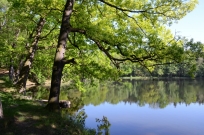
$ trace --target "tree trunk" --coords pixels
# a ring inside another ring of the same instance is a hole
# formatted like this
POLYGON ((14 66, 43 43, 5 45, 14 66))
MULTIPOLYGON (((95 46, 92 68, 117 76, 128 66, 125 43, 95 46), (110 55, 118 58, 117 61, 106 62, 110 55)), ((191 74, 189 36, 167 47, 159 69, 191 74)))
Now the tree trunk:
POLYGON ((70 19, 73 8, 74 0, 67 0, 64 10, 62 20, 60 32, 58 39, 58 43, 55 56, 52 72, 52 77, 51 84, 50 93, 48 101, 47 108, 52 111, 55 111, 60 109, 59 102, 60 89, 62 73, 63 69, 65 64, 67 64, 69 60, 66 60, 64 56, 65 54, 66 46, 67 42, 67 38, 70 31, 69 32, 70 26, 70 19))
POLYGON ((10 62, 9 73, 9 80, 13 82, 14 78, 14 73, 13 62, 13 58, 10 58, 10 62))
MULTIPOLYGON (((9 73, 9 77, 10 81, 12 81, 13 83, 14 79, 14 75, 15 77, 14 73, 13 60, 13 55, 14 57, 13 51, 11 52, 10 61, 9 73)), ((14 50, 17 44, 17 39, 19 35, 20 31, 20 29, 18 29, 17 31, 16 29, 15 37, 14 41, 15 40, 12 45, 12 47, 14 50)))
POLYGON ((41 33, 43 27, 45 23, 45 19, 41 17, 37 25, 36 30, 36 34, 34 38, 34 41, 33 41, 29 51, 28 57, 27 55, 24 65, 21 70, 19 75, 19 79, 17 83, 18 86, 20 86, 20 91, 18 92, 22 92, 26 90, 26 84, 29 74, 31 67, 34 57, 35 53, 37 49, 38 43, 41 33))
POLYGON ((1 97, 0 99, 0 119, 3 119, 3 108, 1 100, 1 97))
POLYGON ((13 84, 17 84, 17 83, 19 80, 20 72, 22 68, 24 63, 24 59, 22 58, 25 56, 21 55, 19 61, 20 61, 18 66, 15 72, 14 79, 13 80, 13 84))

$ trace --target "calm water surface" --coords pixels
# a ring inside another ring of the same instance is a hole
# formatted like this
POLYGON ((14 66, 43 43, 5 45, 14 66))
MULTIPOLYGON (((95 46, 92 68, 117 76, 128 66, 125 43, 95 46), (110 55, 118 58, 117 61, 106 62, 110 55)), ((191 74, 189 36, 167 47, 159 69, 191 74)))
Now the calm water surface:
POLYGON ((93 101, 91 96, 87 97, 87 101, 85 106, 83 107, 88 117, 86 120, 86 126, 90 128, 96 128, 97 123, 95 122, 95 118, 101 118, 104 116, 106 116, 111 124, 110 131, 110 135, 204 135, 204 88, 203 81, 137 81, 130 82, 126 82, 118 84, 114 84, 106 88, 109 89, 105 90, 103 86, 101 91, 106 91, 102 93, 96 94, 95 93, 93 101))

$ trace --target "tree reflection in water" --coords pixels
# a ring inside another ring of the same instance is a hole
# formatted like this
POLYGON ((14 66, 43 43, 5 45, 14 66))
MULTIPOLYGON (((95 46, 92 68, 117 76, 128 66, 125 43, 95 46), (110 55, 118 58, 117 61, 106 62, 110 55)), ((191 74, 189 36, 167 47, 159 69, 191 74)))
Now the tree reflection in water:
POLYGON ((191 80, 187 80, 165 81, 139 81, 133 80, 135 81, 127 81, 102 84, 99 85, 101 86, 94 90, 90 88, 87 91, 84 95, 84 104, 87 105, 89 104, 98 105, 104 102, 108 102, 112 104, 116 104, 122 101, 126 103, 136 103, 140 106, 145 106, 143 105, 148 104, 153 108, 165 108, 168 104, 173 103, 176 108, 177 103, 178 104, 185 103, 187 106, 188 104, 197 102, 200 104, 204 104, 204 95, 203 84, 201 81, 191 80))
MULTIPOLYGON (((158 81, 140 80, 125 80, 120 82, 111 82, 99 83, 96 85, 90 86, 92 85, 85 86, 86 91, 82 92, 68 86, 63 86, 61 91, 60 100, 67 100, 71 101, 73 111, 78 110, 84 106, 89 104, 98 105, 104 102, 107 102, 112 104, 116 104, 122 101, 129 104, 136 103, 140 106, 143 106, 148 103, 151 108, 165 108, 169 104, 173 103, 175 107, 179 104, 184 103, 187 105, 197 102, 197 103, 202 104, 204 103, 204 88, 203 90, 204 85, 202 81, 196 80, 180 80, 170 81, 162 80, 158 81)), ((26 94, 31 96, 36 99, 48 99, 48 93, 49 87, 37 87, 29 90, 26 94)))

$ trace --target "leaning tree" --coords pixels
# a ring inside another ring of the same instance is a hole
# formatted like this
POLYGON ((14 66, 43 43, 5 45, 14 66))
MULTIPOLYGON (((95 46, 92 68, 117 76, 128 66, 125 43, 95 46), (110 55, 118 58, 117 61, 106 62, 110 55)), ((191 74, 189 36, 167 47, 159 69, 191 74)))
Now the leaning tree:
POLYGON ((113 0, 109 1, 105 0, 67 0, 64 8, 56 52, 52 72, 52 77, 49 100, 47 107, 52 110, 59 109, 59 104, 60 86, 63 69, 66 64, 79 62, 77 62, 77 56, 71 55, 71 50, 65 55, 66 48, 73 46, 85 55, 87 53, 97 53, 101 54, 100 52, 109 59, 109 63, 105 66, 113 65, 119 69, 121 63, 130 62, 134 62, 146 67, 158 64, 163 64, 169 62, 180 62, 183 57, 183 52, 182 41, 172 36, 171 32, 165 26, 184 17, 189 12, 193 10, 197 4, 197 0, 189 0, 185 1, 179 0, 176 1, 172 0, 147 0, 143 1, 135 0, 113 0), (69 44, 67 47, 67 40, 69 44))
POLYGON ((54 48, 52 44, 54 44, 55 40, 54 38, 58 32, 59 28, 59 18, 62 11, 57 9, 63 7, 63 2, 59 1, 46 1, 34 0, 36 1, 24 0, 19 1, 17 0, 8 0, 9 4, 9 8, 4 12, 5 20, 2 37, 3 44, 0 49, 4 49, 3 57, 10 57, 10 63, 9 61, 10 69, 10 77, 13 82, 18 86, 20 86, 20 91, 24 91, 26 88, 26 83, 31 72, 34 73, 41 71, 41 74, 46 73, 45 69, 51 65, 47 64, 50 63, 50 55, 47 50, 54 48), (34 62, 34 59, 40 59, 41 63, 38 61, 34 62), (34 65, 35 69, 32 69, 31 69, 34 65), (41 70, 34 71, 40 68, 41 70), (37 50, 40 50, 39 54, 37 50), (37 53, 37 58, 35 57, 37 53))

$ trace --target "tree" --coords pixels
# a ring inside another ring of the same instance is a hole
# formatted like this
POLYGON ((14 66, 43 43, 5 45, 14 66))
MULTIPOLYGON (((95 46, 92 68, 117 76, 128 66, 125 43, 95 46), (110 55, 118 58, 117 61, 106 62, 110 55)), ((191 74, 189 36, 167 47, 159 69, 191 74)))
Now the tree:
POLYGON ((0 119, 4 118, 3 117, 3 108, 1 100, 1 97, 0 100, 0 119))
POLYGON ((5 18, 4 14, 7 10, 9 6, 8 2, 6 1, 8 0, 1 0, 0 3, 0 19, 1 17, 0 22, 0 30, 1 30, 3 26, 4 28, 5 22, 5 18))
POLYGON ((32 42, 32 44, 29 50, 29 54, 27 56, 22 68, 19 76, 20 78, 18 82, 17 82, 20 86, 21 84, 21 88, 20 92, 23 91, 27 90, 26 89, 26 84, 28 77, 31 67, 34 57, 36 51, 38 46, 38 44, 42 30, 43 27, 45 23, 45 19, 42 17, 40 17, 40 18, 35 31, 36 31, 36 33, 32 42))
MULTIPOLYGON (((170 61, 175 62, 181 62, 183 54, 182 42, 173 37, 169 30, 165 28, 165 24, 171 24, 174 20, 178 20, 185 16, 188 12, 192 11, 197 3, 197 0, 191 0, 183 2, 182 0, 172 1, 174 0, 166 0, 142 1, 128 0, 124 1, 118 0, 108 2, 104 0, 93 0, 81 1, 67 0, 64 9, 56 53, 55 56, 52 72, 52 79, 49 99, 47 107, 51 109, 59 109, 59 102, 60 86, 63 68, 64 68, 65 64, 75 63, 75 58, 67 59, 71 54, 65 57, 65 53, 67 46, 67 39, 70 45, 74 46, 76 50, 83 51, 90 53, 101 50, 105 56, 109 58, 109 65, 119 68, 120 64, 128 61, 137 63, 151 70, 150 66, 158 64, 163 64, 170 61), (76 44, 77 40, 81 43, 76 44)), ((80 56, 82 58, 85 54, 85 53, 80 56)))
POLYGON ((51 109, 52 110, 59 109, 59 101, 60 87, 62 75, 62 72, 65 64, 67 64, 71 62, 74 62, 74 59, 68 60, 66 60, 64 56, 65 54, 65 50, 67 42, 68 33, 70 32, 70 18, 73 10, 74 0, 68 0, 66 3, 65 8, 63 14, 61 27, 60 32, 58 39, 58 43, 56 52, 54 62, 52 74, 52 78, 50 92, 48 103, 47 107, 51 109))
POLYGON ((7 11, 9 7, 9 5, 7 1, 8 0, 4 0, 0 1, 0 36, 1 34, 0 41, 0 48, 1 46, 0 50, 1 52, 0 57, 2 57, 2 58, 4 57, 4 59, 3 61, 2 59, 0 63, 1 67, 4 67, 6 65, 5 62, 6 61, 8 60, 5 60, 4 53, 3 53, 5 50, 4 46, 5 42, 5 40, 3 40, 7 37, 5 36, 4 35, 5 31, 3 30, 6 29, 7 20, 7 16, 5 14, 7 11))
MULTIPOLYGON (((61 11, 56 8, 60 7, 62 2, 54 1, 56 2, 46 1, 36 1, 24 0, 20 1, 16 0, 9 0, 11 6, 10 7, 7 13, 8 15, 8 19, 15 24, 13 28, 20 30, 20 35, 17 40, 17 37, 19 34, 13 34, 15 43, 10 47, 6 44, 4 44, 5 48, 7 54, 11 53, 11 60, 10 64, 12 68, 15 61, 15 79, 14 83, 21 87, 20 91, 24 91, 26 88, 26 83, 29 76, 31 73, 34 77, 37 71, 33 70, 30 74, 31 67, 35 67, 36 70, 36 65, 33 65, 34 57, 38 49, 43 49, 45 53, 41 58, 44 56, 45 59, 41 60, 42 63, 36 62, 41 69, 41 70, 45 70, 39 65, 48 65, 43 61, 49 61, 49 56, 46 49, 52 49, 54 45, 48 45, 48 42, 54 44, 53 37, 56 37, 55 32, 59 30, 57 29, 58 25, 58 15, 61 11), (17 61, 15 57, 19 56, 17 61), (48 40, 49 41, 45 41, 45 39, 48 40), (52 8, 55 7, 55 9, 52 8)), ((7 27, 11 27, 13 25, 7 25, 7 27)), ((12 77, 12 71, 10 75, 12 77)), ((41 75, 43 74, 41 71, 41 75)))
POLYGON ((184 45, 185 55, 185 61, 184 59, 183 63, 180 68, 181 68, 181 71, 186 71, 186 73, 189 77, 189 75, 192 77, 200 76, 200 72, 202 75, 202 72, 198 71, 201 69, 202 71, 202 64, 203 60, 202 60, 204 56, 203 50, 204 50, 203 44, 200 42, 194 42, 193 39, 187 40, 186 38, 185 41, 184 45))

